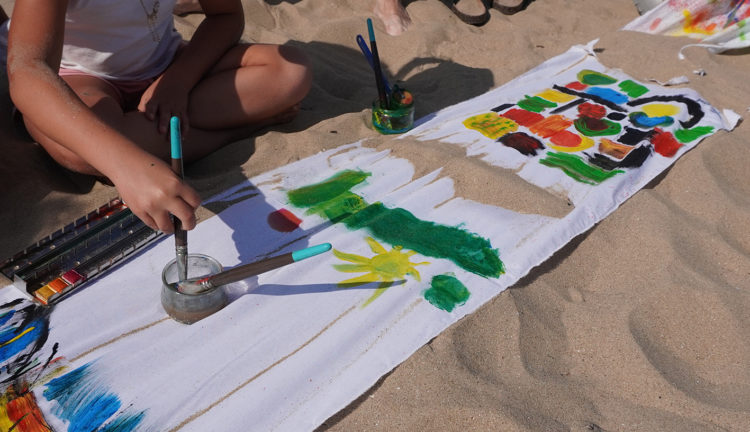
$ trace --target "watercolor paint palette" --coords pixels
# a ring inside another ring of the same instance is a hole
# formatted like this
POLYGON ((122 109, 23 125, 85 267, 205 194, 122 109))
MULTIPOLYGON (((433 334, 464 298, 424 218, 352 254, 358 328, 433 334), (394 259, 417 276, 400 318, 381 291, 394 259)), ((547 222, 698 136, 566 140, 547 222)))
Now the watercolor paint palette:
POLYGON ((116 198, 79 219, 67 225, 27 248, 0 264, 0 272, 13 282, 13 285, 43 305, 48 305, 60 300, 73 291, 118 264, 162 235, 161 231, 156 231, 145 225, 120 199, 116 198))

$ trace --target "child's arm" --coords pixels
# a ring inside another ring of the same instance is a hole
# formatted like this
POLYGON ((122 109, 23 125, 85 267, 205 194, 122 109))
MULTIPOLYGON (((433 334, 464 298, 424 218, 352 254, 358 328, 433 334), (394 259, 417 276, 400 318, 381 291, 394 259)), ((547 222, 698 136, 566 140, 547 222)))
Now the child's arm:
POLYGON ((156 83, 149 88, 142 98, 139 107, 149 118, 158 122, 158 128, 161 133, 166 133, 170 117, 174 115, 180 116, 184 130, 189 126, 188 111, 188 94, 206 73, 213 68, 226 51, 238 42, 244 28, 244 16, 241 0, 201 0, 200 2, 206 17, 200 24, 182 53, 173 63, 156 83))
POLYGON ((11 97, 28 122, 52 140, 74 153, 94 169, 106 176, 114 183, 123 199, 135 214, 151 227, 170 233, 173 229, 169 212, 181 219, 186 230, 195 227, 194 211, 200 204, 200 199, 196 192, 177 178, 165 162, 145 151, 97 117, 76 95, 57 74, 62 53, 62 43, 67 0, 20 0, 15 3, 9 37, 8 72, 11 97))

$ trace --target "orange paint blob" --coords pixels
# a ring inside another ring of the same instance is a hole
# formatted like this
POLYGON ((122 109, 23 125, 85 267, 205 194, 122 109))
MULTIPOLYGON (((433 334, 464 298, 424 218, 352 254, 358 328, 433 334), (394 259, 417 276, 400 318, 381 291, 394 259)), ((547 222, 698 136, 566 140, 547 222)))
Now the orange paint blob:
POLYGON ((43 415, 36 402, 33 393, 27 391, 21 395, 8 401, 5 407, 8 417, 15 425, 14 431, 21 432, 48 432, 53 429, 46 423, 43 415))
POLYGON ((547 138, 566 129, 572 125, 572 121, 561 115, 552 115, 535 124, 529 128, 532 133, 543 138, 547 138))

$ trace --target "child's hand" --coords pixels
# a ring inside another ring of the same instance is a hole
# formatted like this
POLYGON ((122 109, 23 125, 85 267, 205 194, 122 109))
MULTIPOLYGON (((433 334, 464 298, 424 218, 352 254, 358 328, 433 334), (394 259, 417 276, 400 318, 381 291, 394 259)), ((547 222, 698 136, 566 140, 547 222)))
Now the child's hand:
POLYGON ((156 122, 159 133, 166 134, 168 130, 171 117, 176 115, 180 120, 181 128, 183 134, 187 133, 189 127, 188 108, 188 98, 190 87, 179 82, 173 79, 164 79, 164 74, 148 87, 143 94, 139 103, 138 110, 145 113, 146 117, 150 120, 156 122))
POLYGON ((172 233, 174 228, 170 213, 181 220, 184 229, 192 230, 196 224, 195 211, 199 206, 201 202, 199 195, 194 190, 175 175, 167 164, 155 157, 149 155, 145 158, 138 158, 133 161, 123 161, 118 172, 110 176, 126 205, 148 226, 166 233, 172 233))

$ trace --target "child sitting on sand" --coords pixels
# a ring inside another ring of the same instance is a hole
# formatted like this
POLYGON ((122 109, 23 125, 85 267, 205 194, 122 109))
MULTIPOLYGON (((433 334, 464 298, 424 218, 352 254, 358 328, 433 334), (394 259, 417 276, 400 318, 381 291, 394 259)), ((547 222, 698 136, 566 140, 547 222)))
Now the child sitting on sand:
POLYGON ((170 213, 182 220, 185 229, 195 227, 195 211, 200 204, 199 194, 174 174, 166 162, 170 156, 168 125, 172 115, 180 118, 183 131, 183 156, 186 162, 200 158, 267 125, 292 120, 311 85, 310 67, 304 55, 296 49, 285 46, 239 43, 244 27, 244 15, 240 0, 200 0, 205 17, 187 44, 174 29, 172 12, 176 0, 25 0, 15 2, 8 36, 8 73, 10 94, 32 137, 60 164, 70 170, 108 178, 134 213, 151 227, 166 232, 173 231, 170 213))

